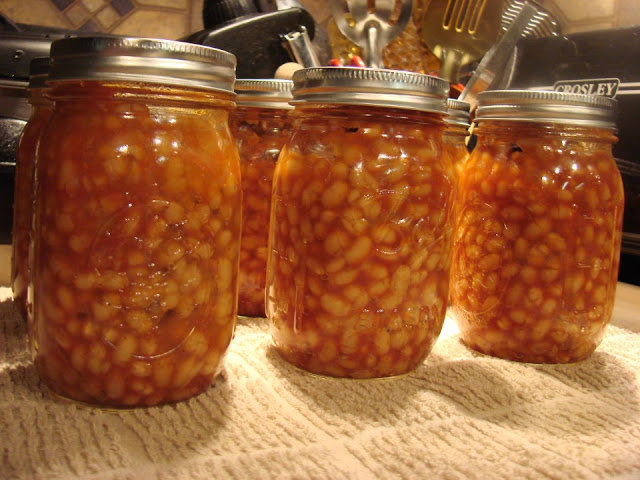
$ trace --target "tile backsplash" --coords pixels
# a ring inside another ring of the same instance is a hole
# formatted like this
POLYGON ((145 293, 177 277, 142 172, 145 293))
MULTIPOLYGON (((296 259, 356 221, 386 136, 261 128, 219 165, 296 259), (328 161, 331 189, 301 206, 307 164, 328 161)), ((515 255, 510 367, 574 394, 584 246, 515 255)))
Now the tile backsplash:
POLYGON ((177 39, 202 28, 202 8, 203 0, 1 0, 0 5, 0 13, 15 23, 29 24, 91 32, 111 33, 115 34, 173 39, 177 39))
MULTIPOLYGON (((0 13, 14 22, 94 32, 177 39, 202 29, 202 10, 203 0, 0 0, 0 13)), ((640 2, 636 0, 600 0, 586 2, 582 0, 538 0, 542 5, 558 19, 564 33, 636 25, 640 23, 640 2)), ((310 12, 319 25, 326 27, 330 15, 329 0, 298 0, 310 12)), ((261 4, 273 4, 276 0, 255 0, 261 4)), ((418 3, 428 4, 429 0, 413 0, 418 3)))
MULTIPOLYGON (((18 23, 101 33, 172 39, 179 39, 189 34, 203 29, 202 14, 203 0, 0 0, 0 13, 13 22, 18 23)), ((318 24, 325 27, 330 15, 328 0, 301 0, 300 3, 311 13, 318 24)))

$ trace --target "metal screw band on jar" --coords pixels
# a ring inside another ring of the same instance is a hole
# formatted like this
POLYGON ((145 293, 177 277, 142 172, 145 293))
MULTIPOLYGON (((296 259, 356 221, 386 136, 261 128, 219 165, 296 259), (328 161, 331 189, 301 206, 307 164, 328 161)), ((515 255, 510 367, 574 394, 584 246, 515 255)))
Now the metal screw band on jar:
POLYGON ((443 136, 443 144, 445 153, 449 155, 453 164, 456 179, 459 179, 469 154, 466 144, 466 139, 469 135, 470 119, 470 104, 466 102, 451 98, 447 98, 447 104, 448 114, 445 118, 446 127, 443 136))
POLYGON ((447 107, 448 115, 445 119, 447 125, 464 127, 465 128, 469 128, 470 124, 470 104, 466 102, 448 97, 447 102, 447 107))
POLYGON ((76 37, 57 40, 52 43, 50 80, 55 81, 82 80, 118 80, 135 82, 156 83, 178 86, 189 86, 201 89, 227 91, 232 93, 235 76, 236 59, 234 55, 225 51, 189 43, 158 39, 126 37, 105 37, 76 37))
POLYGON ((478 97, 478 105, 474 122, 478 123, 487 120, 504 120, 525 122, 570 124, 580 126, 615 129, 615 112, 616 100, 607 97, 546 91, 523 90, 498 90, 482 92, 478 97))
POLYGON ((237 96, 235 100, 238 106, 247 107, 282 109, 290 109, 293 107, 288 103, 292 98, 292 93, 293 83, 291 80, 269 79, 237 79, 234 86, 237 96))
POLYGON ((297 104, 302 102, 374 106, 379 107, 398 108, 438 113, 446 113, 446 97, 450 85, 444 80, 427 75, 410 72, 391 70, 350 67, 320 67, 299 70, 293 74, 294 87, 292 104, 297 104))

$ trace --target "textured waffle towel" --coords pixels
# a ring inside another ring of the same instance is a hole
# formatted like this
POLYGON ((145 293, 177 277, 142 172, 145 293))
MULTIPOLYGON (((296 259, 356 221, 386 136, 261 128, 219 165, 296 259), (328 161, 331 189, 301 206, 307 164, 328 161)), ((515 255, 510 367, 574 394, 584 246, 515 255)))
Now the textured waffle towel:
POLYGON ((83 407, 53 399, 40 383, 27 351, 24 324, 16 313, 7 288, 0 290, 0 478, 49 479, 236 479, 381 479, 385 478, 504 479, 640 479, 640 334, 610 326, 600 347, 588 360, 576 365, 544 366, 513 363, 475 354, 459 343, 454 323, 449 319, 431 355, 414 374, 390 380, 359 381, 322 378, 302 372, 285 363, 271 347, 265 320, 241 319, 222 376, 208 392, 178 405, 115 412, 83 407))

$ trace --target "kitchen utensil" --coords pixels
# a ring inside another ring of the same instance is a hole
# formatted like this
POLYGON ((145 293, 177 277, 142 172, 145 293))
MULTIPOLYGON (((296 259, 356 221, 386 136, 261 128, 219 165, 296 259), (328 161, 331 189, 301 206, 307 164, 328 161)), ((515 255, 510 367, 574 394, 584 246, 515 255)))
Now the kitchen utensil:
POLYGON ((343 34, 363 50, 363 60, 368 67, 377 68, 384 68, 382 57, 382 49, 399 35, 410 19, 412 8, 412 0, 380 0, 375 0, 373 8, 369 8, 367 0, 331 0, 330 6, 332 15, 337 26, 343 34), (400 2, 399 14, 393 23, 392 15, 398 1, 400 2))
POLYGON ((511 55, 518 41, 521 37, 532 20, 538 12, 537 7, 525 0, 517 15, 495 45, 486 53, 462 92, 458 99, 467 102, 471 105, 472 111, 475 107, 477 95, 481 92, 487 90, 491 85, 494 79, 501 74, 511 55))
MULTIPOLYGON (((525 28, 522 35, 524 37, 530 37, 543 38, 558 35, 561 30, 558 21, 537 2, 532 0, 528 0, 529 3, 537 7, 537 13, 530 19, 529 23, 525 28)), ((511 23, 512 23, 526 2, 522 0, 505 0, 505 4, 501 22, 502 32, 506 31, 511 23)))
MULTIPOLYGON (((561 34, 561 29, 559 24, 555 17, 544 9, 537 1, 529 0, 529 3, 536 6, 538 11, 530 20, 523 33, 522 37, 544 38, 561 34)), ((502 70, 501 74, 496 76, 489 87, 491 89, 507 89, 511 83, 513 79, 518 52, 517 44, 502 70)), ((502 31, 506 31, 509 25, 517 15, 524 4, 524 0, 505 0, 505 8, 502 18, 502 31)))
POLYGON ((499 34, 502 11, 502 0, 432 0, 425 13, 422 29, 424 41, 434 54, 441 60, 440 77, 454 83, 459 82, 459 72, 461 67, 479 58, 493 45, 499 34))
POLYGON ((311 67, 316 67, 320 65, 316 54, 313 48, 305 26, 299 26, 301 27, 282 36, 283 43, 297 63, 306 68, 311 67))

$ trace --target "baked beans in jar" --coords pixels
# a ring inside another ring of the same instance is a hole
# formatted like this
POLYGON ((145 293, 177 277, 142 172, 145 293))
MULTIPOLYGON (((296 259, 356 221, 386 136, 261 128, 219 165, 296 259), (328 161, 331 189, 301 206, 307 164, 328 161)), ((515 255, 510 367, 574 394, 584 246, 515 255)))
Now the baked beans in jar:
POLYGON ((579 361, 589 356, 599 344, 612 314, 619 262, 623 208, 623 194, 621 178, 611 153, 614 140, 614 99, 553 92, 496 91, 480 94, 477 113, 477 144, 460 179, 460 208, 452 265, 452 307, 464 343, 482 353, 517 361, 539 363, 566 363, 579 361))
POLYGON ((241 220, 241 189, 238 152, 228 127, 228 111, 232 108, 235 57, 227 52, 179 42, 136 38, 80 37, 54 41, 52 45, 50 79, 55 107, 42 138, 37 157, 34 274, 34 324, 30 336, 35 365, 42 379, 55 394, 85 403, 117 407, 147 406, 179 401, 205 391, 220 371, 235 328, 238 262, 241 220))
POLYGON ((230 115, 230 127, 239 151, 243 193, 242 235, 241 239, 238 302, 238 315, 254 317, 265 317, 265 284, 268 236, 272 183, 275 166, 282 147, 290 132, 290 124, 287 117, 288 112, 292 107, 287 103, 291 98, 292 81, 288 80, 246 79, 238 79, 235 84, 237 109, 230 115))
POLYGON ((33 178, 35 162, 35 155, 41 134, 49 118, 52 108, 52 103, 45 95, 49 61, 48 57, 36 57, 30 63, 29 102, 32 107, 32 111, 20 138, 17 155, 14 195, 12 237, 12 253, 11 284, 14 301, 18 310, 24 319, 29 318, 30 304, 27 291, 30 280, 30 258, 33 205, 33 178))
POLYGON ((442 149, 443 116, 448 85, 442 80, 419 74, 384 70, 328 67, 302 70, 294 74, 292 133, 279 158, 274 178, 266 290, 266 305, 272 337, 278 352, 289 362, 305 370, 330 376, 360 378, 385 377, 407 373, 416 368, 431 350, 442 328, 447 302, 452 234, 452 207, 455 191, 451 162, 442 149))

